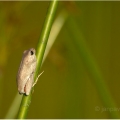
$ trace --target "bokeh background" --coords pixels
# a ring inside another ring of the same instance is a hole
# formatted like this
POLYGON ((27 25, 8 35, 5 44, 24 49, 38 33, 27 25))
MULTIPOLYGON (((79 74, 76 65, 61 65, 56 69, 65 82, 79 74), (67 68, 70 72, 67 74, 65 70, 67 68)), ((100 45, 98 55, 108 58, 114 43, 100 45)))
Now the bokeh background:
MULTIPOLYGON (((58 7, 55 19, 64 11, 69 19, 65 18, 65 22, 55 40, 53 45, 50 50, 43 64, 40 72, 44 71, 37 84, 35 87, 30 107, 27 118, 115 118, 110 115, 116 113, 120 115, 120 97, 119 93, 120 89, 120 44, 120 2, 87 2, 80 1, 74 2, 64 2, 60 1, 58 7), (106 106, 106 105, 101 97, 104 93, 104 91, 99 93, 99 89, 104 90, 104 88, 109 91, 113 103, 115 103, 115 107, 110 107, 106 106), (69 16, 74 19, 71 23, 69 16), (97 80, 95 76, 99 76, 100 80, 97 80), (74 35, 78 35, 76 41, 74 35), (103 83, 99 82, 94 81, 101 81, 102 79, 103 83), (84 41, 82 45, 80 40, 84 41), (76 27, 74 27, 73 21, 76 27), (74 28, 70 30, 72 26, 74 28)), ((35 2, 31 1, 27 2, 20 1, 14 2, 0 2, 0 118, 5 118, 10 108, 17 93, 16 79, 16 75, 18 70, 22 55, 23 51, 32 47, 36 48, 49 4, 49 1, 41 1, 35 2)), ((17 110, 10 111, 14 113, 17 110)), ((14 119, 16 115, 15 113, 14 119)))

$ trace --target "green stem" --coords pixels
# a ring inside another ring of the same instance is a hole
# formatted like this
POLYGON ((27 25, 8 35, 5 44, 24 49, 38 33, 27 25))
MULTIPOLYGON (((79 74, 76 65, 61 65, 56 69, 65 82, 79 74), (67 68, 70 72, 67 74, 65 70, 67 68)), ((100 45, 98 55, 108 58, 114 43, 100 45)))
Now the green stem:
MULTIPOLYGON (((37 47, 36 55, 37 59, 37 66, 35 74, 35 77, 33 78, 36 78, 38 74, 41 67, 43 58, 47 43, 50 32, 54 18, 58 2, 57 0, 52 0, 54 1, 51 1, 48 9, 44 24, 43 25, 42 31, 41 34, 37 47)), ((23 96, 19 110, 17 118, 21 119, 25 119, 27 115, 29 107, 31 102, 32 94, 31 94, 28 96, 23 95, 23 96)), ((32 90, 33 92, 33 89, 32 90)))
POLYGON ((53 2, 52 0, 49 8, 48 11, 44 24, 41 34, 37 47, 37 53, 36 54, 38 62, 39 61, 37 65, 35 76, 36 77, 37 76, 42 64, 43 57, 47 43, 50 32, 52 25, 55 14, 55 13, 57 6, 58 1, 57 0, 53 0, 53 2))
MULTIPOLYGON (((85 40, 81 33, 81 32, 78 27, 78 26, 75 21, 75 20, 70 17, 68 21, 68 29, 70 33, 71 37, 73 37, 73 44, 74 44, 76 48, 79 52, 83 61, 87 68, 93 79, 99 94, 101 99, 103 103, 106 108, 110 108, 112 109, 116 108, 116 106, 114 100, 113 100, 109 91, 104 81, 104 79, 100 71, 98 65, 97 67, 96 61, 95 61, 93 56, 91 55, 90 51, 86 45, 85 40)), ((110 118, 120 118, 119 112, 117 111, 108 111, 110 116, 112 117, 110 118)))

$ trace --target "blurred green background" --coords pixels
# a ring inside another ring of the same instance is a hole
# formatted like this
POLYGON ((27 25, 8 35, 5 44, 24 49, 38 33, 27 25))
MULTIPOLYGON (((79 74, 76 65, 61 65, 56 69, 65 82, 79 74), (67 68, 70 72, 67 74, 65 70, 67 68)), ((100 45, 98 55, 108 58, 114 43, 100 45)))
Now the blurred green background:
MULTIPOLYGON (((30 108, 28 112, 28 118, 112 118, 111 114, 117 113, 120 114, 120 97, 119 93, 120 87, 120 53, 119 55, 120 47, 120 2, 84 2, 80 1, 76 2, 64 2, 60 1, 59 4, 56 15, 56 19, 63 10, 69 15, 67 16, 71 16, 75 19, 70 22, 69 19, 65 20, 65 24, 64 24, 47 56, 40 72, 44 71, 37 84, 35 87, 30 108), (105 89, 109 91, 112 99, 116 105, 115 107, 106 107, 106 106, 101 96, 104 95, 104 91, 99 93, 99 89, 104 90, 102 83, 104 85, 105 89), (99 74, 99 78, 103 80, 103 83, 94 81, 100 81, 96 79, 97 74, 99 74), (76 41, 74 37, 75 33, 80 41, 76 41), (82 40, 86 43, 81 44, 80 40, 82 40), (80 31, 80 34, 75 28, 77 27, 80 31), (76 27, 72 23, 74 20, 76 27), (94 72, 94 70, 98 70, 98 72, 94 72)), ((36 48, 49 3, 49 1, 44 2, 40 1, 36 2, 31 1, 29 2, 0 2, 0 70, 0 118, 5 118, 6 115, 15 97, 17 92, 16 77, 23 51, 32 47, 36 48)))

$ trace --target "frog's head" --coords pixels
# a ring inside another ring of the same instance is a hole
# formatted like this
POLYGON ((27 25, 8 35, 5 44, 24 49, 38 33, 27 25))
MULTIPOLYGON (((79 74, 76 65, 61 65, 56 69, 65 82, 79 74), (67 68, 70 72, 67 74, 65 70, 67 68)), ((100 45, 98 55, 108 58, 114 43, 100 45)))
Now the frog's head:
POLYGON ((36 60, 35 50, 36 49, 32 48, 28 50, 25 50, 23 54, 24 54, 24 59, 23 57, 25 64, 30 64, 37 61, 36 60))

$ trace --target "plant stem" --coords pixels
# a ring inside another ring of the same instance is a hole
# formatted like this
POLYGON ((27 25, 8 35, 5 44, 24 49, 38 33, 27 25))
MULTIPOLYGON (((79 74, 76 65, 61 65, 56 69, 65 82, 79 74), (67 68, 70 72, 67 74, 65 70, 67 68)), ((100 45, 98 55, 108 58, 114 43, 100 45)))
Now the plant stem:
POLYGON ((43 57, 45 50, 48 40, 48 39, 52 25, 56 10, 58 1, 57 0, 53 0, 53 2, 52 0, 49 8, 48 11, 44 24, 40 37, 39 41, 37 45, 37 54, 36 52, 37 59, 39 62, 37 64, 36 73, 35 74, 35 78, 36 78, 41 67, 42 63, 43 57))
MULTIPOLYGON (((71 37, 73 37, 73 44, 74 44, 76 49, 79 51, 79 55, 81 55, 81 57, 88 70, 91 75, 96 86, 96 88, 103 103, 106 108, 110 108, 112 109, 116 108, 116 105, 113 99, 112 98, 110 93, 104 81, 104 79, 100 71, 98 65, 97 67, 96 61, 95 61, 93 56, 92 56, 90 51, 86 45, 85 40, 81 33, 80 29, 77 27, 80 25, 77 25, 75 20, 74 19, 70 17, 68 20, 67 25, 68 25, 68 29, 70 33, 71 37)), ((108 111, 110 116, 112 117, 110 118, 120 118, 119 111, 108 111)))
MULTIPOLYGON (((46 48, 42 63, 45 62, 47 56, 50 50, 55 42, 56 39, 65 23, 68 17, 68 15, 64 10, 62 11, 61 11, 55 20, 52 26, 52 27, 49 38, 46 48)), ((15 117, 18 112, 20 103, 22 99, 22 96, 19 95, 18 92, 17 93, 14 98, 14 99, 9 108, 5 116, 5 120, 6 119, 10 118, 9 119, 15 118, 15 117)))
MULTIPOLYGON (((43 58, 47 43, 48 39, 51 29, 55 14, 58 2, 57 0, 52 0, 54 1, 51 1, 49 6, 45 20, 43 26, 41 34, 37 47, 36 55, 37 59, 37 66, 35 74, 35 75, 34 79, 35 77, 35 80, 41 67, 43 58)), ((23 96, 19 110, 17 118, 21 119, 25 119, 27 115, 29 107, 31 102, 32 94, 31 94, 28 96, 23 95, 23 96)), ((32 90, 30 91, 33 91, 33 87, 32 90)))

